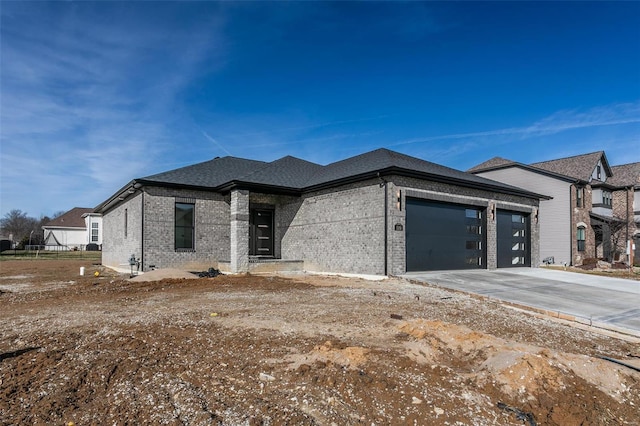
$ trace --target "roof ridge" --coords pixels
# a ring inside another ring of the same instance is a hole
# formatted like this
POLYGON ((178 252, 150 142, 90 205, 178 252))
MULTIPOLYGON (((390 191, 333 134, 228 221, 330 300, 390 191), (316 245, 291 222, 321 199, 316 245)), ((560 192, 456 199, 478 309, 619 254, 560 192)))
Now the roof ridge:
POLYGON ((579 157, 584 157, 596 154, 598 154, 602 155, 606 152, 603 150, 599 150, 601 151, 596 151, 588 153, 580 154, 564 157, 548 160, 541 161, 539 162, 531 163, 528 165, 540 164, 559 161, 564 160, 566 160, 579 157))

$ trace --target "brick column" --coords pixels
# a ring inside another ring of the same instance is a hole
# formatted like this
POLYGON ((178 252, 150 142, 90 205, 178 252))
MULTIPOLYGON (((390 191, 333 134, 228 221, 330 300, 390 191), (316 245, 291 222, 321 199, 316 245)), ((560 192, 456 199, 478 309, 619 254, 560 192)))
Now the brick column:
POLYGON ((487 269, 497 269, 497 206, 495 200, 491 200, 486 211, 486 242, 487 269))
POLYGON ((230 239, 230 255, 231 271, 234 273, 248 272, 249 266, 249 190, 234 190, 231 192, 230 215, 231 232, 230 239))

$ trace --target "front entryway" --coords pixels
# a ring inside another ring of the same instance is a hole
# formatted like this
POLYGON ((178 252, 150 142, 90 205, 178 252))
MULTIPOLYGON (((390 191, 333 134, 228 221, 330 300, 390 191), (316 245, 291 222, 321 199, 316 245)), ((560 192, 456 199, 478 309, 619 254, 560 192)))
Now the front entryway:
POLYGON ((250 230, 250 256, 273 257, 274 255, 274 241, 273 210, 263 209, 251 209, 250 230))

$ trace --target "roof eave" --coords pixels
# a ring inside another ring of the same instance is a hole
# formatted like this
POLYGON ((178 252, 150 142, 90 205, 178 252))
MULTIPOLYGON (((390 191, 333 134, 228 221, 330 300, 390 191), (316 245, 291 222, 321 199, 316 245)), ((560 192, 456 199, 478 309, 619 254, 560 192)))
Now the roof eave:
POLYGON ((134 179, 128 183, 115 193, 109 198, 94 208, 94 213, 104 214, 105 213, 113 208, 123 201, 135 192, 135 191, 143 186, 139 181, 134 179))
POLYGON ((245 189, 272 194, 285 195, 300 196, 302 192, 302 188, 289 187, 274 185, 251 182, 247 182, 238 180, 233 180, 215 188, 216 192, 229 192, 236 189, 245 189))
POLYGON ((517 167, 528 171, 546 176, 558 179, 566 182, 580 184, 588 184, 589 182, 585 180, 572 177, 564 175, 549 171, 539 168, 520 163, 513 163, 504 165, 487 168, 481 170, 477 170, 468 173, 477 174, 485 172, 505 169, 513 167, 517 167))
POLYGON ((398 175, 402 176, 428 180, 436 182, 445 183, 466 187, 474 189, 489 190, 506 194, 547 200, 554 198, 545 195, 539 194, 524 190, 509 189, 502 186, 464 180, 415 170, 393 166, 387 168, 375 170, 307 187, 304 188, 304 192, 311 192, 319 190, 375 178, 392 175, 398 175))

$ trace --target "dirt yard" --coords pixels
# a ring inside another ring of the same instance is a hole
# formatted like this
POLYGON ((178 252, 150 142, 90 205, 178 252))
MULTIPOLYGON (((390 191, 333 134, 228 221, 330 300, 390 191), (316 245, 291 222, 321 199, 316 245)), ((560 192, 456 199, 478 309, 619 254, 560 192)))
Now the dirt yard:
POLYGON ((47 425, 147 424, 188 425, 640 425, 640 372, 599 358, 603 356, 631 362, 640 356, 639 340, 624 340, 582 329, 440 288, 394 279, 379 282, 333 277, 224 276, 200 279, 166 278, 159 281, 132 280, 84 260, 0 261, 0 425, 36 424, 47 425), (78 276, 81 265, 86 267, 85 277, 78 276))

